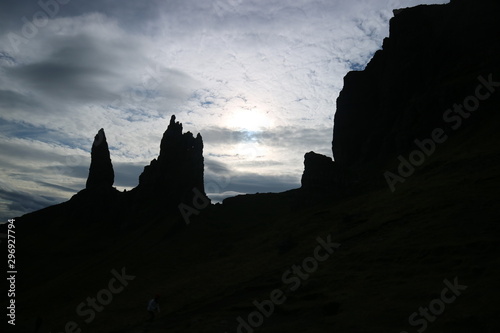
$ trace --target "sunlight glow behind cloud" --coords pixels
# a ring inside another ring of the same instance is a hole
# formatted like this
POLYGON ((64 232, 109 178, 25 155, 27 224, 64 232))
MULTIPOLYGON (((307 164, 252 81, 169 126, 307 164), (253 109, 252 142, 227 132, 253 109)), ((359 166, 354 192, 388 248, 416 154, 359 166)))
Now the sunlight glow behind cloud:
POLYGON ((272 130, 273 126, 273 119, 261 111, 257 109, 242 109, 231 112, 228 118, 227 124, 229 128, 248 131, 250 132, 268 130, 272 130))
POLYGON ((12 47, 12 34, 22 36, 23 17, 31 18, 40 8, 37 3, 6 0, 0 4, 0 192, 0 218, 4 219, 65 200, 84 187, 90 161, 90 149, 94 135, 101 127, 105 129, 116 174, 115 185, 119 190, 136 186, 141 169, 158 155, 161 137, 173 113, 184 126, 184 130, 203 134, 206 182, 212 198, 217 201, 229 194, 278 191, 299 187, 304 154, 311 150, 331 156, 331 142, 335 102, 347 71, 363 68, 388 34, 388 22, 392 15, 392 9, 424 3, 447 3, 443 0, 416 1, 316 0, 258 2, 249 0, 179 1, 120 1, 74 0, 65 6, 30 38, 12 47))

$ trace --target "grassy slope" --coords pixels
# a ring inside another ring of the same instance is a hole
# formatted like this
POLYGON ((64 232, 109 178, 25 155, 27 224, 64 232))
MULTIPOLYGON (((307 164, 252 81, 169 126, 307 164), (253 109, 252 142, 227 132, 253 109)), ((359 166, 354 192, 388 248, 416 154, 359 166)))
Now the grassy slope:
POLYGON ((429 325, 427 332, 490 332, 496 326, 496 302, 500 293, 495 286, 500 276, 498 264, 499 214, 496 202, 499 184, 500 135, 496 127, 499 117, 461 130, 458 136, 449 140, 393 194, 384 185, 335 201, 326 199, 313 207, 296 209, 292 193, 247 196, 226 207, 216 206, 205 210, 188 226, 174 235, 168 235, 170 223, 163 221, 145 221, 143 226, 129 233, 103 239, 97 226, 91 229, 52 228, 49 236, 29 235, 23 240, 19 234, 25 265, 19 265, 24 277, 19 284, 18 295, 19 331, 30 331, 36 315, 44 318, 41 332, 62 332, 65 321, 76 320, 86 332, 153 332, 236 332, 236 318, 256 310, 251 301, 267 299, 274 288, 286 288, 280 276, 292 265, 311 255, 316 244, 316 237, 329 235, 342 246, 296 291, 287 293, 287 301, 257 330, 263 332, 386 332, 417 331, 408 324, 408 316, 437 297, 444 287, 443 280, 456 278, 469 287, 435 322, 429 325), (74 312, 78 304, 107 286, 111 269, 123 267, 136 278, 88 325, 74 312), (154 292, 162 295, 162 313, 154 324, 144 324, 146 302, 154 292))

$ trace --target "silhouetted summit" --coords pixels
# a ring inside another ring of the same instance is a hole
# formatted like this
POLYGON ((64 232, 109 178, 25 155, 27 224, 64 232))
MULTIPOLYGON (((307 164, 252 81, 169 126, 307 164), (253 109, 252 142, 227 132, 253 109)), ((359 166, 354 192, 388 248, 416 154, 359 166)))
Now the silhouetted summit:
POLYGON ((500 8, 500 2, 492 0, 473 1, 469 0, 455 0, 446 5, 424 5, 394 11, 397 15, 390 20, 390 36, 384 40, 382 50, 377 51, 363 71, 351 71, 344 77, 344 86, 338 98, 333 133, 332 150, 338 175, 332 178, 324 169, 327 162, 311 155, 305 155, 306 168, 304 175, 306 182, 303 186, 320 188, 328 185, 337 188, 333 180, 340 179, 344 182, 350 182, 354 178, 370 178, 370 172, 384 168, 385 164, 417 148, 414 140, 428 139, 434 129, 441 128, 449 136, 455 135, 458 127, 465 127, 482 117, 490 117, 481 111, 498 96, 483 88, 483 94, 488 93, 488 100, 481 101, 479 106, 467 105, 468 109, 475 108, 474 112, 456 109, 468 96, 474 96, 481 77, 486 81, 500 81, 500 70, 498 64, 500 57, 500 45, 498 41, 500 30, 497 19, 500 8), (325 178, 311 176, 309 170, 321 170, 325 178), (320 183, 310 184, 315 179, 320 183))
POLYGON ((26 221, 34 220, 49 222, 57 218, 62 218, 72 223, 78 222, 85 223, 95 222, 104 223, 112 229, 117 227, 122 228, 132 223, 139 221, 139 217, 149 216, 153 218, 157 218, 179 214, 179 207, 181 203, 192 205, 195 197, 202 196, 206 202, 210 202, 204 191, 204 173, 203 140, 199 133, 195 138, 191 132, 183 133, 182 125, 172 115, 169 125, 163 135, 160 146, 160 152, 158 158, 152 160, 139 177, 139 185, 130 191, 122 192, 113 187, 114 181, 114 173, 107 141, 104 129, 100 129, 94 139, 91 151, 91 160, 86 187, 73 196, 69 201, 39 211, 24 215, 21 220, 26 221))
MULTIPOLYGON (((382 50, 377 51, 364 71, 352 71, 344 77, 344 87, 337 100, 337 109, 333 134, 333 154, 336 162, 343 168, 364 169, 385 163, 386 161, 415 148, 414 140, 428 138, 434 128, 444 128, 449 135, 454 133, 453 122, 445 122, 444 113, 456 104, 461 104, 466 97, 475 94, 479 76, 487 77, 499 72, 497 63, 500 58, 498 14, 500 10, 500 2, 493 0, 472 1, 468 0, 455 0, 447 5, 419 6, 402 10, 390 22, 390 36, 384 40, 382 50)), ((493 79, 498 81, 500 76, 494 75, 493 79)))
POLYGON ((150 165, 145 167, 143 172, 139 178, 139 186, 136 188, 141 192, 150 192, 176 202, 177 204, 182 201, 189 201, 195 188, 204 195, 204 173, 203 140, 199 133, 195 138, 191 132, 182 133, 183 129, 182 124, 177 121, 173 114, 167 129, 163 135, 160 146, 160 152, 158 158, 151 161, 150 165))
POLYGON ((101 128, 95 136, 91 151, 91 161, 88 178, 86 184, 86 188, 89 189, 112 187, 114 180, 114 173, 104 129, 101 128))

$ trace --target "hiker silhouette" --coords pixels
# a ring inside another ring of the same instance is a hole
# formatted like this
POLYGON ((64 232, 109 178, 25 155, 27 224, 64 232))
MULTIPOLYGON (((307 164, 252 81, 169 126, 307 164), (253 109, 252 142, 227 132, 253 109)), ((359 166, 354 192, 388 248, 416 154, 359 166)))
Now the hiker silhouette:
POLYGON ((149 312, 150 316, 149 321, 153 321, 155 317, 155 312, 160 312, 160 308, 159 301, 160 297, 159 295, 155 295, 153 299, 152 299, 148 302, 147 311, 149 312))

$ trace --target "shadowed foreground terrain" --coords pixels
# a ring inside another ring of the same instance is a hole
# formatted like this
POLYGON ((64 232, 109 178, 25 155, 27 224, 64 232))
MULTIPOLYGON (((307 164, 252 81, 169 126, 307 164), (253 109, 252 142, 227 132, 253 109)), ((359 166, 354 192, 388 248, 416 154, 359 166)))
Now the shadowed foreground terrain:
POLYGON ((500 211, 497 204, 500 184, 500 102, 499 27, 493 23, 499 8, 498 2, 457 0, 442 6, 421 6, 399 12, 391 22, 391 34, 365 71, 348 73, 338 102, 333 147, 335 162, 314 153, 306 154, 302 188, 282 193, 255 194, 226 199, 222 204, 210 205, 203 195, 202 137, 182 133, 182 126, 173 119, 162 141, 159 159, 144 170, 141 186, 126 194, 113 190, 109 154, 93 152, 92 159, 99 153, 106 176, 102 179, 93 172, 91 185, 67 202, 16 219, 18 278, 16 286, 16 327, 7 331, 32 332, 39 317, 39 332, 245 332, 454 332, 498 332, 499 267, 500 211), (161 310, 153 322, 148 322, 147 301, 159 293, 161 310), (193 208, 197 213, 181 215, 178 204, 193 208), (183 161, 182 167, 170 165, 170 155, 183 161), (199 195, 189 190, 200 186, 199 195))
POLYGON ((442 147, 424 167, 393 194, 385 186, 373 188, 365 193, 355 193, 334 203, 326 197, 311 208, 295 209, 295 192, 254 195, 228 200, 221 206, 207 208, 185 228, 173 234, 167 222, 144 219, 132 233, 110 235, 103 233, 100 225, 92 225, 76 229, 62 227, 67 221, 59 221, 40 237, 35 235, 19 236, 24 279, 19 282, 19 327, 30 333, 37 315, 45 319, 42 332, 61 332, 66 322, 71 319, 80 324, 84 332, 236 332, 237 316, 246 317, 257 308, 251 302, 268 299, 275 288, 285 289, 293 284, 283 282, 282 275, 294 264, 301 264, 305 258, 312 256, 319 236, 342 245, 304 281, 296 291, 286 294, 287 299, 258 330, 264 332, 330 332, 414 332, 423 326, 410 327, 408 317, 440 296, 446 278, 452 282, 455 277, 468 288, 428 327, 427 332, 497 332, 496 311, 500 293, 495 286, 500 274, 498 262, 499 215, 496 203, 500 181, 498 172, 500 136, 492 123, 474 128, 442 147), (75 311, 77 305, 107 287, 113 270, 122 268, 135 277, 88 326, 75 311), (162 295, 161 312, 156 322, 146 325, 146 302, 156 293, 162 295), (491 144, 484 145, 486 137, 491 144))

